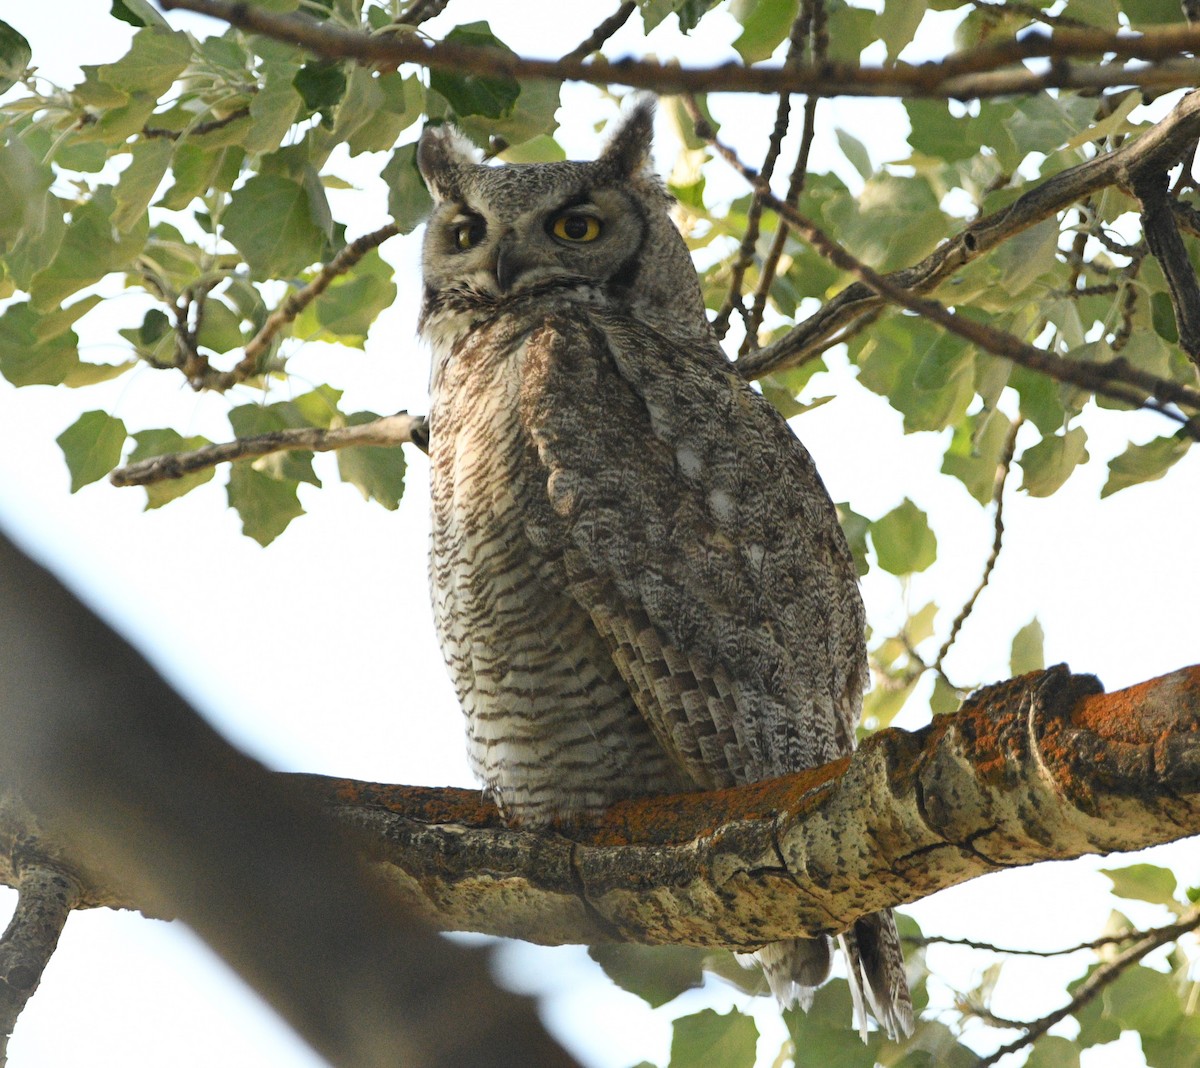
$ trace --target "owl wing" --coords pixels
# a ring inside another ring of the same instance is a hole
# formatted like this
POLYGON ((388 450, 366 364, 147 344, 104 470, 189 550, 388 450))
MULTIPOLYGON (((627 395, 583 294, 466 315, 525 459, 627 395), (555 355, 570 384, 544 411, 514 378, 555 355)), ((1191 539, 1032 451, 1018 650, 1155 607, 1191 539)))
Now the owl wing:
POLYGON ((739 378, 716 350, 696 353, 624 318, 597 314, 588 321, 552 315, 530 334, 524 349, 520 416, 546 487, 545 508, 534 509, 525 522, 531 541, 546 553, 561 556, 571 593, 587 610, 661 744, 699 787, 735 785, 817 765, 851 751, 865 675, 864 618, 854 567, 831 502, 808 454, 776 411, 739 378))

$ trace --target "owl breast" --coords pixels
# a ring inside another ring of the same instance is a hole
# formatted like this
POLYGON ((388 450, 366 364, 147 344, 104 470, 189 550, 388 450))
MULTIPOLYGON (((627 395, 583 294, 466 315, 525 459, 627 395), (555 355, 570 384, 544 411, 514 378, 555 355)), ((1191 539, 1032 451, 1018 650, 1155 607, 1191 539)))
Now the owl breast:
POLYGON ((536 824, 602 808, 622 797, 680 789, 686 781, 672 765, 637 708, 605 642, 586 611, 569 592, 560 545, 543 537, 535 548, 527 532, 528 518, 546 512, 547 484, 533 446, 519 420, 519 402, 529 336, 538 321, 509 315, 455 339, 431 329, 435 352, 430 415, 432 515, 430 578, 436 627, 467 723, 468 751, 472 767, 507 817, 536 824))

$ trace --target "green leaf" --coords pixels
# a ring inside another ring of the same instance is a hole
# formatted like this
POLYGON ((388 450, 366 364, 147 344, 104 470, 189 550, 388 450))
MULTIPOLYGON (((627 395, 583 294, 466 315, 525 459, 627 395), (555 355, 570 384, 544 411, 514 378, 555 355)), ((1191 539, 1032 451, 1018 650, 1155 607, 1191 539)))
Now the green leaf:
POLYGON ((875 24, 878 16, 871 10, 839 4, 828 5, 829 13, 827 23, 830 60, 858 63, 862 50, 877 39, 875 24))
POLYGON ((864 698, 860 735, 869 733, 890 725, 896 716, 902 709, 915 688, 916 677, 886 686, 877 684, 864 698))
POLYGON ((859 378, 863 385, 888 399, 892 406, 903 414, 905 431, 940 430, 960 422, 974 396, 974 378, 968 357, 973 348, 954 336, 936 330, 926 322, 909 316, 897 316, 880 321, 851 348, 860 366, 859 378), (937 374, 939 366, 948 374, 939 382, 937 374), (922 366, 921 379, 929 388, 917 385, 918 373, 922 366))
MULTIPOLYGON (((406 464, 403 449, 399 447, 358 446, 338 450, 337 457, 339 474, 342 480, 356 486, 367 500, 375 500, 388 510, 395 510, 403 493, 406 464)), ((373 412, 357 412, 346 417, 347 425, 360 425, 380 418, 373 412)))
POLYGON ((1189 449, 1190 441, 1181 435, 1174 435, 1154 439, 1142 445, 1130 444, 1124 452, 1109 461, 1109 476, 1100 494, 1102 498, 1134 485, 1162 478, 1165 474, 1189 449))
POLYGON ((372 248, 349 273, 336 278, 322 294, 305 308, 293 323, 293 336, 305 340, 326 340, 361 348, 370 328, 380 313, 395 301, 397 288, 392 278, 392 267, 372 248))
POLYGON ((1030 623, 1021 628, 1013 638, 1010 659, 1010 669, 1013 676, 1044 669, 1045 665, 1044 652, 1044 631, 1036 616, 1030 623))
POLYGON ((887 0, 883 10, 876 20, 876 31, 880 39, 884 41, 887 47, 888 60, 895 62, 901 51, 912 41, 926 11, 926 3, 922 0, 887 0))
POLYGON ((237 461, 232 466, 227 490, 229 503, 239 514, 244 534, 265 546, 281 534, 292 520, 304 513, 297 496, 298 483, 291 479, 278 480, 255 469, 246 461, 237 461))
MULTIPOLYGON (((127 464, 169 454, 194 451, 210 443, 208 439, 200 436, 184 437, 171 428, 143 430, 133 435, 136 445, 127 458, 127 464)), ((179 477, 152 483, 145 486, 147 494, 146 510, 158 508, 185 494, 195 487, 211 480, 216 472, 212 466, 179 477)))
POLYGON ((295 275, 318 260, 325 247, 325 235, 313 219, 309 196, 304 185, 277 175, 255 175, 232 194, 230 203, 223 217, 223 234, 244 257, 254 274, 261 278, 284 277, 295 275))
POLYGON ((192 57, 192 48, 186 32, 168 30, 156 24, 139 30, 133 36, 130 51, 115 63, 83 67, 85 84, 99 82, 122 95, 127 100, 133 98, 149 101, 151 108, 185 70, 192 57))
POLYGON ((1004 413, 995 410, 988 412, 982 412, 955 426, 953 436, 943 459, 942 472, 959 479, 973 498, 981 504, 987 504, 992 498, 996 482, 998 464, 1011 428, 1011 422, 1004 413))
POLYGON ((710 1009, 674 1020, 670 1068, 753 1068, 758 1034, 754 1020, 732 1008, 729 1013, 722 1015, 710 1009))
POLYGON ((79 364, 77 347, 78 338, 74 331, 68 329, 44 338, 38 337, 38 328, 43 320, 28 302, 17 302, 9 305, 0 316, 0 373, 15 386, 42 384, 55 385, 62 383, 79 364))
POLYGON ((263 65, 263 80, 260 88, 251 101, 249 107, 251 121, 242 142, 246 150, 252 153, 271 152, 278 148, 296 119, 303 101, 293 82, 294 63, 280 61, 266 61, 263 65))
POLYGON ((111 13, 113 17, 136 27, 156 26, 166 29, 170 28, 164 17, 146 0, 112 0, 111 13))
POLYGON ((397 148, 380 174, 388 188, 388 211, 402 233, 411 233, 428 215, 432 206, 432 200, 417 167, 416 158, 417 143, 414 142, 397 148))
MULTIPOLYGON (((521 87, 515 79, 508 77, 489 77, 467 73, 459 74, 452 71, 430 69, 429 74, 429 86, 445 98, 457 116, 482 115, 491 118, 499 118, 511 110, 521 93, 521 87)), ((446 42, 470 47, 489 48, 510 56, 513 52, 493 34, 488 23, 481 21, 456 27, 445 38, 446 42)))
POLYGON ((402 132, 414 123, 421 115, 424 102, 424 88, 415 76, 404 77, 396 71, 376 74, 375 82, 380 94, 380 101, 374 112, 348 135, 346 142, 352 155, 370 151, 386 151, 393 148, 402 132))
POLYGON ((937 552, 937 540, 929 526, 925 513, 906 497, 899 506, 871 524, 871 537, 880 566, 894 575, 904 575, 925 570, 935 561, 937 552))
POLYGON ((788 36, 790 28, 797 15, 799 8, 799 0, 751 0, 740 5, 739 13, 743 31, 734 43, 734 47, 745 63, 750 64, 769 59, 776 49, 788 36))
MULTIPOLYGON (((295 401, 267 405, 249 404, 230 409, 228 417, 238 439, 260 436, 284 429, 320 425, 309 419, 295 401)), ((267 454, 252 461, 254 468, 282 481, 304 482, 317 486, 321 484, 312 467, 313 453, 309 450, 285 450, 267 454)))
POLYGON ((118 364, 98 364, 81 361, 64 377, 61 384, 70 388, 79 388, 93 385, 112 380, 137 366, 137 360, 129 360, 118 364))
POLYGON ((840 128, 836 128, 835 132, 840 149, 845 156, 864 180, 869 180, 875 171, 869 152, 862 142, 840 128))
POLYGON ((1082 427, 1076 427, 1062 434, 1043 438, 1036 444, 1024 450, 1019 461, 1024 474, 1021 487, 1034 497, 1048 497, 1062 486, 1078 465, 1087 461, 1089 457, 1086 448, 1087 433, 1082 427))
POLYGON ((1025 1062, 1024 1068, 1080 1068, 1080 1050, 1073 1041, 1050 1034, 1039 1039, 1034 1046, 1029 1057, 1025 1062))
POLYGON ((149 224, 143 216, 124 233, 115 232, 111 222, 117 207, 111 187, 99 187, 89 200, 75 207, 72 217, 53 260, 32 277, 29 288, 32 306, 39 310, 49 310, 60 305, 65 298, 110 273, 129 266, 145 246, 149 224))
POLYGON ((203 317, 197 339, 198 345, 219 353, 223 353, 242 346, 244 342, 240 315, 219 299, 210 296, 205 299, 203 306, 203 317))
POLYGON ((123 422, 103 411, 94 410, 85 413, 56 439, 64 455, 71 478, 71 492, 75 493, 81 488, 104 477, 119 464, 127 433, 123 422))
POLYGON ((645 946, 633 944, 590 945, 588 954, 617 986, 638 996, 655 1008, 667 1003, 685 991, 701 986, 704 982, 703 965, 709 954, 708 950, 679 946, 645 946))
POLYGON ((31 47, 25 37, 6 22, 0 21, 0 94, 4 93, 20 80, 32 59, 31 47))
POLYGON ((44 214, 49 206, 46 195, 54 179, 53 170, 40 162, 23 140, 13 139, 0 150, 0 252, 11 246, 28 230, 36 231, 42 227, 44 214))
POLYGON ((963 699, 963 694, 948 683, 941 674, 935 676, 933 691, 930 698, 930 709, 932 714, 936 715, 954 712, 960 707, 963 699))
POLYGON ((130 163, 122 173, 114 191, 114 196, 117 206, 112 218, 113 225, 122 232, 127 231, 143 217, 153 196, 166 173, 173 155, 174 145, 167 137, 139 141, 132 149, 130 163))
POLYGON ((309 115, 318 112, 329 114, 342 98, 346 90, 347 81, 342 62, 338 60, 311 60, 301 66, 292 78, 292 85, 300 97, 309 115))
POLYGON ((1166 868, 1145 863, 1139 863, 1116 869, 1100 869, 1101 873, 1109 878, 1113 885, 1113 894, 1118 897, 1166 905, 1174 909, 1178 907, 1176 895, 1177 881, 1173 872, 1166 868))

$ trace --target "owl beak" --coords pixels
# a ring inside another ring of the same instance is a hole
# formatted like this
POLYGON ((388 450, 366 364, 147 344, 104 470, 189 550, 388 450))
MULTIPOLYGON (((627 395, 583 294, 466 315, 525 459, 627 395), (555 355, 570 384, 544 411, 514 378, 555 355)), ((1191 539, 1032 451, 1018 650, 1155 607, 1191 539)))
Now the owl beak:
POLYGON ((517 235, 512 230, 503 236, 498 243, 495 270, 495 276, 501 292, 510 292, 518 278, 532 266, 530 260, 524 256, 517 246, 517 235))

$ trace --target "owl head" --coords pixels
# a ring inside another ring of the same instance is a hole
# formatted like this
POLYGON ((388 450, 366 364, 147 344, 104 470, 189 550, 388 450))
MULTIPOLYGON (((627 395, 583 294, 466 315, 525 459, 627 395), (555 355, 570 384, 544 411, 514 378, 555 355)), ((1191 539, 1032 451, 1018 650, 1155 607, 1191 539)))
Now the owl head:
POLYGON ((654 101, 643 98, 630 110, 596 161, 484 166, 467 139, 449 124, 426 129, 419 144, 418 166, 435 203, 423 245, 424 299, 421 331, 435 336, 448 329, 455 333, 488 315, 535 306, 538 298, 552 295, 621 313, 677 337, 709 337, 700 290, 687 248, 670 217, 671 198, 650 166, 654 101))

